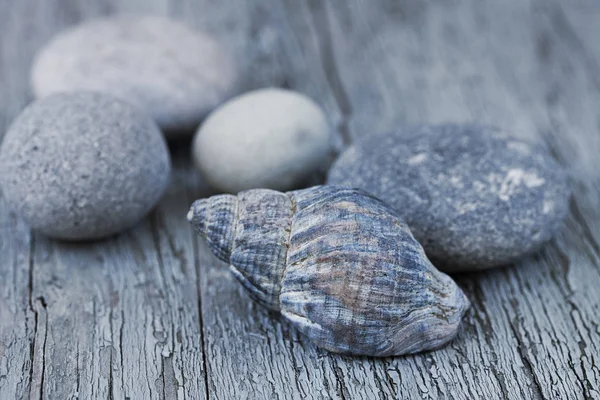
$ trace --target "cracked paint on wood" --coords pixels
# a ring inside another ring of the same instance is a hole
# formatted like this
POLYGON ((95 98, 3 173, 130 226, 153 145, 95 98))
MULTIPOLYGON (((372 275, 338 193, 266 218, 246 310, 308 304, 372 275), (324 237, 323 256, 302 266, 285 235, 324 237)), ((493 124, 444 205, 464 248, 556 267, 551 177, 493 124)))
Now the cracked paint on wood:
POLYGON ((593 36, 598 5, 535 0, 495 2, 464 0, 449 2, 373 1, 357 0, 322 2, 314 0, 246 1, 130 0, 122 1, 0 0, 0 132, 4 132, 12 119, 29 102, 28 69, 35 50, 55 32, 82 19, 117 12, 140 12, 176 16, 221 36, 233 46, 249 77, 243 87, 282 86, 305 92, 324 107, 340 135, 339 146, 404 123, 477 121, 497 124, 548 147, 560 163, 568 167, 574 191, 569 218, 559 236, 541 252, 511 268, 455 276, 474 304, 457 339, 442 350, 413 356, 380 360, 334 356, 312 346, 276 317, 253 304, 226 269, 192 233, 184 217, 192 200, 211 194, 193 172, 185 145, 174 146, 174 182, 155 212, 131 231, 105 241, 76 245, 51 241, 33 233, 0 203, 0 398, 182 398, 300 398, 333 399, 375 398, 454 399, 489 398, 575 399, 600 397, 600 327, 600 293, 596 288, 600 275, 600 183, 598 175, 600 80, 600 47, 593 36))

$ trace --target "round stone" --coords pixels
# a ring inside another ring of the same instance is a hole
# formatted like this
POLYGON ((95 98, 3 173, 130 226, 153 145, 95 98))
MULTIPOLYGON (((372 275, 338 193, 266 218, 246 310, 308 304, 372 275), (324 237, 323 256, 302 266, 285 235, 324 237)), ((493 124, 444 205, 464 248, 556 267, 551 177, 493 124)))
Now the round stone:
POLYGON ((170 158, 165 141, 154 121, 138 111, 134 106, 107 95, 90 92, 75 92, 53 95, 33 103, 18 116, 6 134, 0 148, 0 183, 8 205, 34 229, 52 237, 70 240, 93 239, 108 236, 131 226, 147 214, 160 198, 168 184, 170 172, 170 158))
POLYGON ((252 188, 267 188, 285 191, 295 187, 317 170, 325 168, 333 143, 332 134, 325 116, 319 106, 309 98, 299 93, 281 89, 262 89, 242 95, 222 105, 209 116, 198 131, 193 144, 193 158, 200 172, 211 185, 220 190, 233 193, 252 188))
POLYGON ((234 59, 227 51, 208 35, 193 30, 177 22, 164 18, 147 16, 139 18, 119 17, 91 20, 60 33, 38 52, 32 68, 31 81, 33 90, 37 98, 60 92, 85 90, 105 92, 128 101, 140 107, 155 119, 168 138, 192 133, 211 110, 230 97, 237 79, 234 59))
POLYGON ((432 260, 441 268, 451 272, 484 269, 508 264, 537 249, 552 237, 567 214, 570 193, 565 173, 544 149, 517 139, 496 128, 471 125, 446 125, 429 127, 414 127, 348 148, 329 170, 328 183, 338 185, 361 188, 386 202, 403 217, 432 260))

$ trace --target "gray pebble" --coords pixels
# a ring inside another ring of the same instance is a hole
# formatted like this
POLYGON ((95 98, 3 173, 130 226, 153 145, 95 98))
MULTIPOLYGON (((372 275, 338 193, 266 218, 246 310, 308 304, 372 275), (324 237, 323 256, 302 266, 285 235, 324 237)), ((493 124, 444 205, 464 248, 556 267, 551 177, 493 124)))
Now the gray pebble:
POLYGON ((121 98, 140 107, 155 119, 168 138, 192 133, 203 119, 211 110, 230 96, 237 81, 237 74, 233 57, 221 46, 207 34, 195 31, 175 21, 159 17, 148 16, 139 18, 119 17, 91 20, 60 33, 38 52, 31 71, 31 81, 34 93, 38 99, 57 92, 85 90, 105 92, 121 98))
POLYGON ((106 95, 92 92, 74 92, 49 96, 30 105, 16 119, 5 136, 0 149, 0 183, 9 206, 36 230, 52 237, 71 240, 84 240, 108 236, 131 226, 147 214, 160 198, 168 184, 170 172, 170 157, 164 139, 155 123, 128 103, 106 95))
POLYGON ((205 121, 194 138, 193 149, 194 162, 203 176, 211 185, 220 190, 232 193, 254 188, 266 188, 280 190, 288 190, 294 188, 316 171, 325 169, 333 143, 332 133, 324 113, 316 103, 305 95, 293 91, 281 89, 261 89, 236 97, 216 109, 205 121))
POLYGON ((414 127, 348 148, 334 164, 329 172, 328 183, 364 189, 389 204, 405 219, 431 259, 441 268, 451 272, 484 269, 511 263, 523 256, 536 250, 553 236, 568 212, 569 190, 565 173, 545 150, 517 139, 498 129, 473 125, 445 125, 429 127, 414 127))

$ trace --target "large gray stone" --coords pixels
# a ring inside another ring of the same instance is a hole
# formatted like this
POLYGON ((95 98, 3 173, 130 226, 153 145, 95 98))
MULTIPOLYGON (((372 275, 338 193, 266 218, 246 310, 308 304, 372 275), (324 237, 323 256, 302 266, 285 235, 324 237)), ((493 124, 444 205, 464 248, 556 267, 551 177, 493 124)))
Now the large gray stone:
POLYGON ((444 125, 406 128, 398 132, 350 147, 336 161, 329 172, 328 183, 364 189, 388 203, 405 219, 431 259, 441 268, 451 272, 483 269, 508 264, 537 249, 552 237, 567 213, 570 193, 565 173, 545 150, 512 137, 499 129, 472 125, 444 125))
POLYGON ((230 96, 234 90, 238 75, 232 55, 207 34, 195 31, 175 21, 159 17, 114 17, 89 21, 58 34, 38 52, 31 71, 31 82, 34 93, 39 98, 58 92, 88 90, 110 93, 140 107, 153 117, 169 138, 192 133, 203 119, 211 110, 230 96))
POLYGON ((91 92, 76 92, 55 95, 39 100, 28 107, 18 116, 6 134, 0 148, 0 182, 5 197, 10 207, 35 229, 51 237, 73 240, 93 239, 110 235, 129 227, 142 218, 158 201, 166 188, 170 173, 170 157, 164 139, 155 123, 133 106, 109 96, 91 92))

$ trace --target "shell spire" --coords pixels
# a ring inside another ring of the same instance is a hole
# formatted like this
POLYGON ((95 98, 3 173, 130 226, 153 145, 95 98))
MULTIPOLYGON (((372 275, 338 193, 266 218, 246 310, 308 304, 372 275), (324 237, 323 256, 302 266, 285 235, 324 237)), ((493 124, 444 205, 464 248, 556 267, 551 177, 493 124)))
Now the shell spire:
POLYGON ((232 195, 220 195, 205 199, 201 199, 194 202, 187 216, 188 220, 199 234, 205 238, 210 247, 213 254, 223 261, 228 262, 233 248, 234 231, 237 218, 237 197, 232 195))
POLYGON ((460 288, 446 275, 440 272, 432 265, 406 225, 397 214, 380 201, 362 191, 328 186, 320 186, 286 193, 263 189, 245 191, 236 196, 220 195, 195 202, 187 216, 197 231, 205 238, 214 254, 230 264, 231 271, 255 300, 270 309, 278 311, 299 331, 321 347, 334 352, 359 355, 386 356, 414 353, 440 347, 455 336, 469 302, 460 288))
POLYGON ((259 189, 242 192, 236 196, 228 195, 219 195, 195 201, 188 214, 188 219, 199 234, 205 238, 213 253, 220 259, 230 264, 231 271, 248 291, 253 299, 272 310, 279 311, 280 307, 279 297, 282 276, 286 265, 286 255, 288 250, 292 212, 292 204, 290 198, 284 193, 266 189, 259 189))

